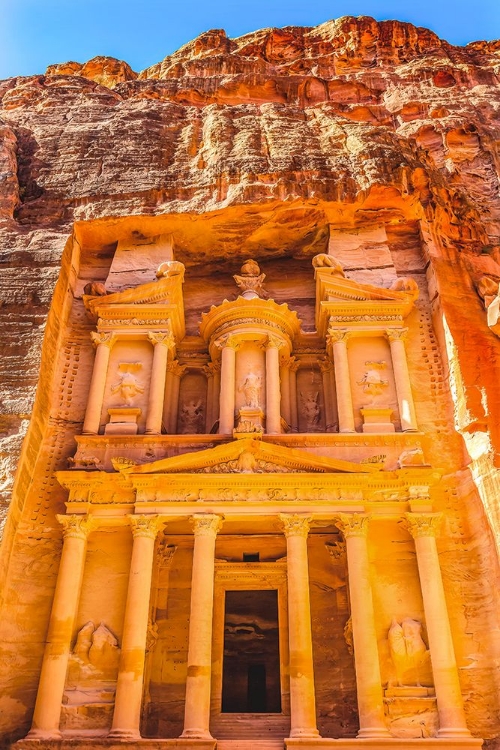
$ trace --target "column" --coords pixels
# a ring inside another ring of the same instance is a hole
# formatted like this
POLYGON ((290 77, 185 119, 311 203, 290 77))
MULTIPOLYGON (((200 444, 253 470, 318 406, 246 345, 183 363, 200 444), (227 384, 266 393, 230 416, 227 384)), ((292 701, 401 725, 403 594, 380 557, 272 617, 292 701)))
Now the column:
POLYGON ((292 432, 298 433, 298 413, 297 390, 296 374, 300 363, 294 357, 290 357, 289 374, 290 372, 290 402, 291 424, 292 432))
POLYGON ((408 530, 414 539, 424 608, 440 726, 438 737, 450 737, 471 736, 467 728, 460 685, 438 555, 436 541, 436 536, 441 520, 441 514, 407 513, 406 517, 408 530))
POLYGON ((218 347, 222 349, 221 358, 220 412, 219 413, 219 434, 232 434, 234 426, 235 408, 235 386, 236 352, 239 347, 239 343, 234 337, 226 336, 217 343, 218 347))
POLYGON ((339 433, 355 432, 354 421, 354 416, 352 398, 347 348, 347 341, 350 334, 348 331, 330 328, 328 332, 328 342, 332 348, 336 387, 337 403, 339 422, 339 433))
POLYGON ((282 357, 280 361, 281 400, 281 409, 284 418, 289 427, 291 427, 290 388, 290 373, 289 369, 290 359, 289 357, 282 357))
POLYGON ((208 435, 213 425, 212 416, 213 412, 214 396, 214 374, 213 363, 210 363, 203 367, 203 372, 207 379, 207 391, 206 408, 205 431, 208 435))
POLYGON ((123 739, 140 739, 140 724, 146 644, 148 625, 155 542, 158 530, 165 523, 157 516, 138 515, 129 517, 133 536, 133 544, 125 612, 119 669, 112 726, 109 737, 123 739))
POLYGON ((212 428, 219 418, 219 410, 221 387, 221 362, 220 360, 213 363, 214 367, 214 374, 213 397, 212 420, 212 428))
POLYGON ((166 391, 167 407, 165 411, 165 420, 168 434, 175 434, 177 429, 180 382, 182 376, 187 368, 187 366, 181 366, 177 360, 173 360, 167 364, 166 391))
POLYGON ((146 434, 161 434, 165 388, 167 369, 168 353, 175 343, 171 333, 166 333, 148 332, 148 338, 154 346, 154 350, 149 392, 148 409, 145 430, 146 434))
POLYGON ((333 395, 331 379, 331 374, 333 367, 332 361, 327 357, 324 359, 319 361, 320 370, 322 374, 324 403, 325 405, 325 413, 326 431, 331 432, 335 431, 335 426, 336 422, 335 417, 335 413, 333 401, 333 395))
POLYGON ((51 739, 61 737, 59 729, 61 707, 65 685, 67 668, 74 628, 79 602, 84 569, 88 535, 95 526, 93 517, 73 515, 58 515, 57 519, 63 526, 63 544, 58 575, 53 601, 32 726, 28 738, 51 739))
POLYGON ((360 513, 354 514, 341 513, 336 524, 344 535, 346 546, 354 652, 359 719, 360 726, 358 738, 390 737, 385 723, 378 647, 372 594, 367 539, 369 516, 360 513))
POLYGON ((386 334, 390 344, 393 369, 399 409, 402 431, 414 431, 418 430, 411 386, 404 341, 407 335, 408 329, 387 329, 386 334))
POLYGON ((279 370, 279 349, 284 346, 284 342, 277 337, 272 335, 267 337, 265 356, 266 354, 266 434, 281 434, 281 400, 279 370))
POLYGON ((209 724, 210 716, 212 624, 213 614, 215 544, 216 536, 222 525, 223 517, 213 514, 196 514, 191 519, 194 531, 194 542, 188 656, 186 689, 184 729, 181 738, 211 739, 209 724))
POLYGON ((280 514, 280 518, 287 543, 288 614, 289 624, 291 724, 290 737, 319 737, 316 723, 316 712, 310 607, 307 541, 310 518, 299 515, 280 514))
POLYGON ((91 332, 91 338, 93 343, 96 348, 96 352, 88 398, 85 418, 82 430, 83 434, 98 434, 104 397, 104 393, 111 349, 117 339, 114 333, 103 333, 91 332))

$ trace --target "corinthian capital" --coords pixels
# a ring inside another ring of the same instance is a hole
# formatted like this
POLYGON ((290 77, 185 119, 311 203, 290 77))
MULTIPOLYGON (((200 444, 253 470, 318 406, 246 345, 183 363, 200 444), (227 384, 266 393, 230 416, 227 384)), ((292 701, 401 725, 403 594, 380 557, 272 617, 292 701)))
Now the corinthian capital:
POLYGON ((325 357, 324 359, 318 361, 319 368, 322 373, 326 373, 332 371, 333 367, 333 363, 331 359, 329 357, 325 357))
POLYGON ((311 517, 294 514, 280 514, 279 517, 282 525, 282 529, 285 537, 298 536, 305 538, 307 538, 310 527, 311 517))
POLYGON ((224 518, 221 516, 214 514, 195 514, 190 519, 191 525, 192 525, 195 537, 198 536, 211 536, 215 537, 222 527, 224 518))
POLYGON ((97 332, 93 331, 90 333, 91 341, 95 347, 102 345, 106 346, 111 349, 117 339, 116 333, 110 332, 97 332))
POLYGON ((405 526, 413 538, 424 537, 436 537, 442 520, 442 513, 405 513, 405 526))
POLYGON ((71 538, 75 538, 85 540, 90 532, 98 526, 97 521, 94 517, 85 515, 74 515, 76 514, 66 515, 59 514, 55 516, 63 528, 63 535, 64 539, 71 538))
POLYGON ((218 349, 231 348, 237 351, 241 346, 241 342, 238 337, 231 334, 227 334, 222 336, 215 341, 215 345, 218 349))
POLYGON ((389 341, 405 341, 407 337, 408 332, 408 328, 393 328, 389 329, 386 329, 386 335, 389 341))
POLYGON ((165 346, 169 349, 175 348, 175 340, 170 332, 157 332, 149 331, 148 334, 148 338, 151 343, 155 346, 159 344, 165 346))
POLYGON ((178 360, 173 360, 167 364, 167 371, 171 373, 175 376, 182 377, 187 368, 187 365, 180 365, 178 360))
POLYGON ((285 347, 285 341, 278 336, 271 334, 269 334, 266 339, 265 344, 266 349, 272 348, 281 349, 285 347))
POLYGON ((346 343, 351 334, 351 332, 345 329, 341 329, 329 328, 327 332, 327 343, 331 345, 335 343, 342 342, 346 343))
POLYGON ((160 517, 156 515, 129 515, 129 520, 132 530, 133 537, 145 537, 151 539, 155 539, 160 528, 164 525, 165 521, 160 517))
POLYGON ((366 537, 368 532, 369 520, 370 516, 368 514, 356 513, 340 513, 338 517, 335 521, 335 524, 343 534, 345 538, 354 537, 366 537))

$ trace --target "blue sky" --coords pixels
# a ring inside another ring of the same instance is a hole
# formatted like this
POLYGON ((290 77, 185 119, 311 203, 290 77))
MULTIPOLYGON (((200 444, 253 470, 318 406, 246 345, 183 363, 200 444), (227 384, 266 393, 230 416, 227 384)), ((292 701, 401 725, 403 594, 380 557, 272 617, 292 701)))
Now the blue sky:
POLYGON ((343 15, 370 15, 379 20, 394 18, 430 28, 453 44, 465 44, 471 40, 500 38, 500 0, 414 0, 410 3, 398 0, 252 0, 245 2, 219 0, 109 0, 0 0, 0 79, 16 75, 30 75, 44 72, 48 64, 72 60, 83 62, 97 55, 109 55, 126 61, 138 71, 160 60, 205 30, 212 28, 224 28, 229 36, 238 36, 263 27, 294 25, 315 25, 343 15))

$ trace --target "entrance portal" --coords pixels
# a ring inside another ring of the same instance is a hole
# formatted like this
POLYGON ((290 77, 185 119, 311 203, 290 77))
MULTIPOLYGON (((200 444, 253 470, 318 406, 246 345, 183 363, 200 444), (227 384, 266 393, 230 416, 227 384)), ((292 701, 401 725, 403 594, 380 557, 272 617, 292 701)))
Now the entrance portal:
POLYGON ((278 613, 278 592, 275 590, 226 591, 225 597, 222 713, 281 713, 281 707, 279 636, 278 613))

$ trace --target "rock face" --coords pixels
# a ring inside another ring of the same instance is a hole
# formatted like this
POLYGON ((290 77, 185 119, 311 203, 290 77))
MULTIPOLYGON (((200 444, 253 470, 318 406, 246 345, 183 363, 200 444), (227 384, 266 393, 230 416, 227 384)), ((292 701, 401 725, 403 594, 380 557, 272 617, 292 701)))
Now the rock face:
MULTIPOLYGON (((5 525, 0 574, 6 583, 2 599, 0 731, 7 740, 23 737, 30 727, 59 557, 61 535, 53 515, 64 510, 66 496, 53 477, 75 451, 73 437, 84 416, 84 403, 73 404, 73 381, 91 371, 90 326, 80 302, 86 283, 111 283, 121 290, 120 272, 136 287, 145 269, 127 266, 128 250, 151 246, 150 265, 174 257, 188 269, 184 290, 187 337, 197 337, 201 313, 235 292, 232 278, 245 258, 255 258, 270 278, 273 299, 290 302, 290 289, 306 335, 314 333, 314 284, 304 269, 314 255, 334 255, 350 280, 402 292, 407 276, 421 289, 409 360, 420 428, 434 441, 445 476, 438 509, 446 512, 446 535, 440 553, 469 728, 494 746, 500 733, 498 698, 500 651, 499 579, 500 345, 497 328, 500 273, 500 43, 479 41, 459 49, 429 31, 398 22, 346 17, 312 28, 265 29, 232 41, 221 29, 207 32, 139 75, 124 62, 104 57, 50 66, 45 75, 0 81, 0 223, 2 354, 0 361, 0 482, 5 525), (81 360, 73 351, 86 337, 81 360)), ((383 391, 386 374, 367 364, 360 387, 383 391)), ((317 431, 321 406, 314 392, 301 432, 317 431)), ((352 701, 338 722, 355 732, 352 701)), ((323 705, 328 703, 328 678, 320 676, 323 705)), ((322 622, 326 599, 316 594, 322 622)), ((354 679, 350 666, 346 677, 352 695, 354 679)))

